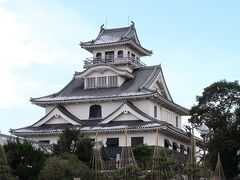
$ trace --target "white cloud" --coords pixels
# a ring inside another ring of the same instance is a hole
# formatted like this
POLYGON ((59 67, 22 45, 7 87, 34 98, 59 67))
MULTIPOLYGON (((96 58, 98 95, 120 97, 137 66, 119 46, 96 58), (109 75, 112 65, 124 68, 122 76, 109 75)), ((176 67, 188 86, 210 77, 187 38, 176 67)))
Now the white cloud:
MULTIPOLYGON (((19 74, 15 73, 13 69, 16 68, 24 68, 33 64, 34 63, 40 63, 47 64, 55 62, 61 55, 57 52, 49 47, 43 42, 39 40, 28 27, 27 21, 24 17, 11 12, 5 8, 0 6, 0 22, 1 26, 0 31, 0 82, 1 86, 0 91, 0 108, 4 108, 13 106, 21 104, 27 100, 19 92, 20 89, 27 88, 36 88, 38 83, 25 79, 21 78, 19 74)), ((1 5, 5 1, 1 1, 1 5)))

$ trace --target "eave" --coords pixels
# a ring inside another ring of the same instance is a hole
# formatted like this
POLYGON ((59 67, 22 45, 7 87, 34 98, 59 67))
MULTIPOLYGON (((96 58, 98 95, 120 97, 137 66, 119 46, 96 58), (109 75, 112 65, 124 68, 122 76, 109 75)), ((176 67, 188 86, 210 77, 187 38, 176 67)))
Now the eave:
POLYGON ((114 101, 134 99, 142 99, 146 98, 153 97, 153 93, 149 92, 151 93, 137 93, 140 95, 136 95, 136 93, 129 93, 126 95, 121 95, 98 97, 77 97, 79 96, 67 97, 53 98, 48 99, 46 98, 42 98, 38 100, 39 99, 31 99, 30 101, 34 104, 44 107, 46 106, 44 105, 48 105, 65 104, 73 104, 85 102, 99 102, 114 101))
POLYGON ((90 52, 91 54, 93 51, 93 49, 103 47, 108 47, 115 46, 124 45, 128 44, 140 52, 142 56, 150 56, 152 53, 152 51, 146 49, 139 45, 135 42, 132 40, 127 39, 127 40, 116 42, 111 43, 95 44, 90 44, 80 43, 81 48, 83 48, 90 52))

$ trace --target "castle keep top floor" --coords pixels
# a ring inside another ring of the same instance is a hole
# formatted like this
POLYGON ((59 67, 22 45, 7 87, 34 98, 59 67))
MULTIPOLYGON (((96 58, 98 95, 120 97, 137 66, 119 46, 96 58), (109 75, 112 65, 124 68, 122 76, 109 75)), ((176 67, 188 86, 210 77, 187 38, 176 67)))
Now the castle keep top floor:
POLYGON ((97 64, 109 64, 117 66, 123 68, 128 66, 130 73, 133 69, 145 66, 146 65, 139 60, 143 56, 148 56, 152 54, 152 51, 146 49, 142 47, 138 38, 136 30, 133 22, 129 27, 118 28, 112 29, 105 29, 103 24, 96 39, 86 42, 80 42, 80 46, 88 51, 94 55, 90 58, 87 58, 84 62, 84 68, 88 68, 97 64))

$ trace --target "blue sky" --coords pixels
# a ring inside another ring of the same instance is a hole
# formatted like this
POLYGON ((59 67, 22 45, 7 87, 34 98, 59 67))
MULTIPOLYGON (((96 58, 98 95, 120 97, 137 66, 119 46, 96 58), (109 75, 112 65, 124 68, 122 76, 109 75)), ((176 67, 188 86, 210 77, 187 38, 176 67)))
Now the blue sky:
POLYGON ((145 48, 153 50, 153 56, 141 59, 148 65, 161 64, 164 72, 168 87, 175 102, 189 108, 194 104, 196 95, 200 95, 204 87, 223 79, 230 81, 239 80, 240 76, 240 22, 240 1, 234 0, 227 1, 217 0, 207 0, 197 1, 177 0, 165 1, 159 0, 153 1, 126 0, 118 1, 106 0, 102 1, 94 0, 89 1, 25 0, 0 0, 0 81, 1 85, 0 92, 0 130, 7 134, 10 128, 17 128, 33 124, 44 115, 44 109, 29 102, 30 97, 38 97, 58 91, 70 81, 74 72, 82 70, 83 60, 92 56, 78 45, 80 41, 87 41, 95 38, 99 31, 101 24, 105 23, 105 27, 110 28, 128 26, 128 18, 134 21, 141 43, 145 48))

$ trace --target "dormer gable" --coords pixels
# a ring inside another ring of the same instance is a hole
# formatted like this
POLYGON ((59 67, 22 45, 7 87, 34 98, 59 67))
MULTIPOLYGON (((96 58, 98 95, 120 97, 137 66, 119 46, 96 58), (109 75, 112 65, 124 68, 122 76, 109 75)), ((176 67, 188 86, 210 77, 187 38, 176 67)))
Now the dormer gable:
POLYGON ((58 105, 47 114, 41 119, 31 126, 36 127, 40 126, 44 124, 65 124, 80 125, 79 121, 80 121, 79 119, 72 114, 66 109, 62 106, 58 105))
POLYGON ((157 65, 159 66, 156 66, 154 71, 152 73, 148 78, 148 80, 141 86, 151 90, 156 91, 163 97, 168 100, 172 102, 173 102, 173 100, 167 87, 162 70, 161 65, 157 65))
POLYGON ((97 65, 99 66, 94 66, 90 68, 89 68, 81 73, 77 73, 75 74, 75 78, 80 78, 84 79, 84 89, 98 88, 102 88, 119 87, 123 84, 125 80, 130 79, 134 77, 130 72, 126 70, 122 70, 117 68, 113 66, 107 65, 97 65))
POLYGON ((130 102, 126 102, 111 114, 108 116, 101 122, 98 124, 106 124, 112 121, 127 121, 132 120, 130 121, 136 120, 140 120, 146 122, 152 122, 158 121, 158 120, 151 117, 147 115, 141 111, 131 103, 130 102))

